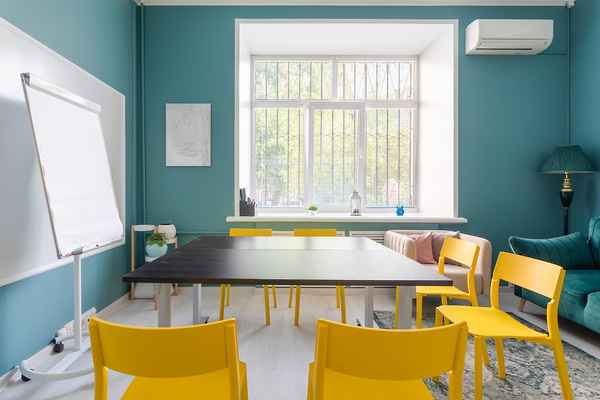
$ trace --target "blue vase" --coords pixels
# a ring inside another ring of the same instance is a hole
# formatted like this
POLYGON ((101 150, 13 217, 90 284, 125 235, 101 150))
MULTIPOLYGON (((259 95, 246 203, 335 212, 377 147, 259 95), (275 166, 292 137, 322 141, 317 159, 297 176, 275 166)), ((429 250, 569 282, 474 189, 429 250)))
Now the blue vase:
POLYGON ((398 216, 402 216, 404 215, 405 211, 403 206, 398 206, 396 209, 396 215, 398 216))
POLYGON ((150 245, 146 245, 145 249, 148 256, 151 257, 155 258, 163 256, 167 253, 168 247, 167 245, 161 246, 154 244, 150 245))

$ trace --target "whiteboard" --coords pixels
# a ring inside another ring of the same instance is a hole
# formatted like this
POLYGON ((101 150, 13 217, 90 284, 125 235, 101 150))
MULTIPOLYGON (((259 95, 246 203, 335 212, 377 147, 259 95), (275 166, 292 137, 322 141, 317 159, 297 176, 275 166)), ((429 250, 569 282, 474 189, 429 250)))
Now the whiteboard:
MULTIPOLYGON (((125 222, 125 168, 126 164, 125 149, 125 96, 21 31, 0 17, 0 171, 0 186, 3 192, 0 213, 1 228, 0 235, 0 286, 5 285, 65 265, 70 259, 59 259, 57 252, 36 153, 30 121, 20 76, 24 72, 29 72, 41 78, 100 105, 102 110, 100 117, 105 147, 120 220, 125 222)), ((99 250, 103 251, 125 244, 123 239, 117 243, 99 250)), ((69 154, 65 148, 65 157, 69 154)))
POLYGON ((29 74, 23 74, 23 85, 33 130, 36 148, 52 226, 58 257, 63 258, 78 252, 87 252, 123 239, 123 227, 118 211, 104 142, 100 116, 102 111, 100 106, 52 84, 41 80, 29 74))

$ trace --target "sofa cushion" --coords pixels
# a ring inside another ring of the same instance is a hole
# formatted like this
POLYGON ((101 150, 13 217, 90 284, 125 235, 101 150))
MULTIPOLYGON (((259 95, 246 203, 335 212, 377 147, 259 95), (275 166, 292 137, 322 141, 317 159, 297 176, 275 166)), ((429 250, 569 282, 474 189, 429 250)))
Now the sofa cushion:
POLYGON ((600 291, 600 269, 590 269, 586 270, 570 270, 566 273, 563 287, 563 291, 577 297, 584 297, 591 293, 600 291))
POLYGON ((595 217, 590 220, 589 224, 589 228, 588 239, 595 265, 600 265, 600 217, 595 217))
MULTIPOLYGON (((600 270, 568 270, 565 275, 565 279, 559 305, 559 316, 569 319, 580 324, 584 324, 584 311, 591 295, 597 291, 600 291, 600 270)), ((534 303, 541 307, 545 307, 549 299, 544 296, 520 287, 515 293, 526 300, 534 303)))
POLYGON ((589 294, 587 304, 584 311, 584 325, 595 332, 600 333, 600 291, 589 294))
POLYGON ((547 239, 530 239, 512 236, 509 239, 509 243, 513 251, 517 254, 539 259, 559 265, 566 269, 579 268, 588 268, 594 265, 592 255, 586 240, 582 234, 578 232, 565 236, 547 239))

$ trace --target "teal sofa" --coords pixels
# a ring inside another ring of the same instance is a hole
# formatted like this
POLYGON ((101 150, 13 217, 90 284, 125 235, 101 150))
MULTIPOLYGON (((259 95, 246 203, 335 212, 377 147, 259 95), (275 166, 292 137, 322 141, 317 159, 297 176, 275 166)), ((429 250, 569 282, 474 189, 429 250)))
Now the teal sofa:
MULTIPOLYGON (((600 334, 600 216, 590 219, 587 237, 580 232, 561 237, 546 239, 530 239, 513 236, 509 238, 510 247, 514 253, 547 261, 562 266, 566 271, 564 284, 559 306, 559 315, 584 326, 600 334)), ((519 287, 515 287, 515 294, 525 300, 536 304, 545 308, 548 301, 546 297, 519 287)))

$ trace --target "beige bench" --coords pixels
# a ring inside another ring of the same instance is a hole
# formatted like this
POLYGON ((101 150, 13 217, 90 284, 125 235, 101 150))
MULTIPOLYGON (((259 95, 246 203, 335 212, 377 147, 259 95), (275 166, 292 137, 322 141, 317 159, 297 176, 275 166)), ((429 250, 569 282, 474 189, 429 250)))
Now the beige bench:
MULTIPOLYGON (((466 240, 477 244, 480 248, 480 252, 476 268, 475 278, 478 293, 488 295, 489 293, 491 278, 491 268, 492 250, 491 243, 487 240, 480 237, 459 233, 459 239, 466 240)), ((393 230, 385 232, 384 241, 385 246, 416 261, 416 242, 407 235, 427 232, 427 230, 393 230)), ((467 268, 457 265, 447 264, 445 267, 445 275, 452 279, 456 287, 467 292, 467 268)), ((425 267, 437 270, 437 264, 421 264, 425 267)), ((449 231, 437 230, 436 232, 445 233, 443 232, 452 233, 449 231)))

